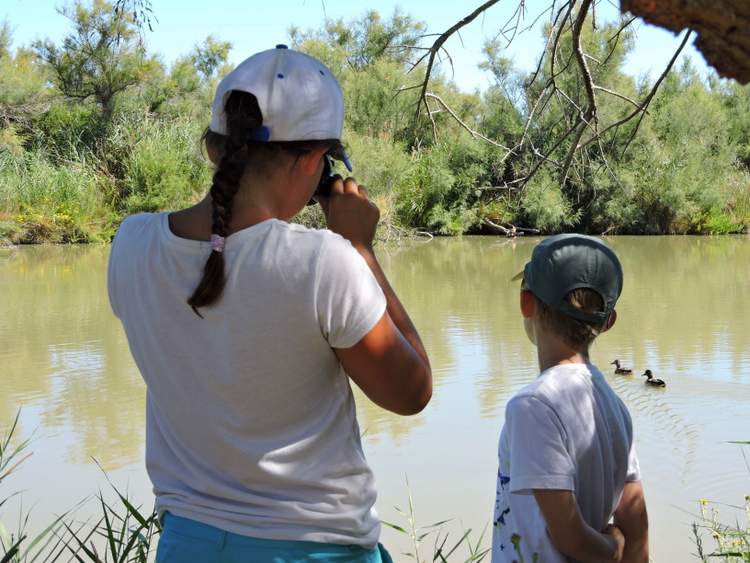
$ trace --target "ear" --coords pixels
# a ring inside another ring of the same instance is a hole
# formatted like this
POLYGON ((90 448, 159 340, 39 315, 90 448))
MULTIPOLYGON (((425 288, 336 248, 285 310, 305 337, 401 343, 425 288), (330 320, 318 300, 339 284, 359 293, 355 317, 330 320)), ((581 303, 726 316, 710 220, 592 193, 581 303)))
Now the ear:
POLYGON ((616 310, 613 310, 610 315, 601 332, 605 332, 609 330, 613 327, 615 323, 617 318, 617 314, 616 310))
POLYGON ((521 313, 524 318, 531 318, 535 315, 536 311, 536 301, 534 296, 532 292, 527 290, 521 290, 520 295, 520 307, 521 313))
POLYGON ((220 159, 220 153, 217 147, 212 143, 206 141, 205 146, 207 155, 209 159, 214 165, 218 166, 220 159))
POLYGON ((303 154, 297 160, 296 166, 297 166, 300 172, 307 176, 311 176, 320 173, 320 169, 323 155, 329 150, 325 147, 319 147, 303 154))

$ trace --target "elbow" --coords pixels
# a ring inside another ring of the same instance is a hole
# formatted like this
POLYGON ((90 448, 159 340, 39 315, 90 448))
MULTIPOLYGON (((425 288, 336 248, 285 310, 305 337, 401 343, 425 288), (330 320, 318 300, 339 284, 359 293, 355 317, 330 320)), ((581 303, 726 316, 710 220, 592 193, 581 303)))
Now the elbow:
POLYGON ((417 373, 412 373, 415 382, 402 405, 397 414, 406 416, 415 415, 423 411, 429 403, 432 397, 432 376, 430 366, 422 364, 419 368, 417 373))

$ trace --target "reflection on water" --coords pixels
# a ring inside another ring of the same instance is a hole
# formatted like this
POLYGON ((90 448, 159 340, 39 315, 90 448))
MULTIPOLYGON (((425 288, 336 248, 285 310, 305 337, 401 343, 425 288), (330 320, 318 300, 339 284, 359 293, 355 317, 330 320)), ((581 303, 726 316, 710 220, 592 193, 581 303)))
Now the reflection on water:
MULTIPOLYGON (((605 369, 615 356, 639 373, 648 367, 667 382, 666 390, 647 388, 639 376, 611 376, 610 382, 631 409, 651 512, 655 561, 688 560, 691 549, 688 526, 699 497, 737 504, 750 489, 750 476, 738 449, 725 441, 750 438, 750 304, 750 240, 746 237, 698 238, 652 238, 614 237, 609 239, 624 263, 625 285, 617 325, 594 346, 593 361, 605 369)), ((380 486, 379 512, 387 520, 398 519, 391 505, 404 505, 406 474, 423 524, 454 516, 464 526, 479 529, 489 521, 494 494, 497 439, 507 398, 536 375, 535 352, 523 334, 517 312, 518 286, 509 280, 526 262, 534 241, 466 237, 380 249, 383 265, 421 332, 435 368, 434 400, 422 415, 410 418, 396 417, 373 406, 358 392, 359 415, 368 454, 380 486)), ((34 456, 13 481, 37 507, 37 519, 65 510, 102 481, 91 469, 91 457, 144 497, 148 487, 142 467, 145 389, 130 357, 122 331, 109 311, 105 283, 106 247, 54 247, 4 251, 0 256, 0 361, 3 367, 0 422, 11 420, 20 404, 24 406, 22 434, 35 431, 34 456), (64 490, 46 478, 51 463, 69 486, 64 490)), ((384 539, 399 547, 401 539, 386 530, 384 539)))

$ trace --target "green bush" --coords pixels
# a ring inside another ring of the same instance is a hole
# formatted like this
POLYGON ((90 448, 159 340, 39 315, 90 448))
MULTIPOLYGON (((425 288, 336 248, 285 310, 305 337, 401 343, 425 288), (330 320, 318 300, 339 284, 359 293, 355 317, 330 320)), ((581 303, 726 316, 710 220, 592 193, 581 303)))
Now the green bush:
POLYGON ((455 177, 449 168, 447 151, 436 149, 427 150, 413 154, 414 164, 410 172, 400 184, 396 196, 396 211, 398 219, 402 224, 418 228, 431 228, 430 214, 433 208, 443 203, 445 197, 450 191, 455 181, 455 177))
POLYGON ((127 129, 123 136, 132 139, 133 143, 123 164, 123 174, 120 207, 127 214, 145 211, 158 211, 168 209, 175 209, 195 203, 210 187, 212 170, 208 162, 201 154, 198 142, 199 129, 187 122, 176 120, 165 123, 146 118, 135 122, 126 122, 121 126, 127 129))
POLYGON ((541 172, 533 178, 531 182, 526 185, 522 197, 522 208, 528 223, 545 232, 555 232, 575 224, 577 215, 570 202, 562 192, 559 184, 546 172, 541 172))
POLYGON ((113 229, 114 216, 105 203, 105 194, 110 190, 107 181, 84 163, 79 162, 56 165, 47 160, 38 152, 29 152, 18 158, 7 153, 0 154, 0 207, 7 220, 12 220, 18 228, 5 230, 14 242, 87 242, 110 239, 113 229))
MULTIPOLYGON (((575 65, 557 69, 556 83, 565 96, 538 97, 551 69, 547 59, 536 82, 504 57, 497 41, 488 43, 481 68, 491 73, 492 85, 484 92, 465 93, 449 80, 447 64, 435 67, 429 83, 429 118, 418 98, 424 63, 412 68, 425 25, 397 11, 388 19, 371 10, 353 21, 329 20, 317 30, 290 30, 292 45, 325 61, 341 82, 347 110, 344 136, 354 163, 354 175, 377 201, 387 235, 417 229, 449 235, 481 231, 489 221, 552 232, 574 228, 583 232, 652 234, 681 233, 715 234, 745 232, 750 228, 750 88, 702 77, 687 63, 668 74, 632 142, 636 119, 605 134, 601 141, 572 152, 572 136, 566 136, 586 95, 575 65), (466 130, 476 130, 497 143, 491 144, 466 130), (563 173, 559 165, 571 156, 571 166, 563 173), (511 154, 497 144, 515 147, 511 154), (539 171, 526 182, 530 170, 539 171)), ((209 189, 212 170, 197 147, 218 81, 227 71, 228 44, 209 38, 169 66, 144 50, 131 17, 119 18, 106 1, 80 3, 72 10, 73 30, 63 42, 35 42, 36 53, 24 47, 12 49, 9 24, 0 27, 0 238, 19 240, 91 240, 111 236, 112 228, 125 214, 190 206, 209 189), (95 38, 108 39, 121 32, 123 42, 88 44, 95 38), (89 64, 96 53, 107 56, 103 68, 89 64)), ((610 40, 620 22, 603 22, 600 28, 586 25, 581 37, 595 82, 639 100, 652 88, 647 79, 637 83, 623 68, 635 38, 626 29, 614 46, 610 40)), ((600 128, 632 112, 632 105, 619 97, 597 93, 597 109, 600 128)), ((313 206, 296 219, 312 226, 325 225, 320 211, 313 206)), ((571 36, 565 33, 558 48, 563 59, 573 52, 571 36)))
POLYGON ((30 132, 29 147, 35 150, 43 151, 59 162, 88 158, 90 154, 96 151, 98 142, 107 134, 107 123, 101 119, 99 112, 93 106, 65 103, 54 103, 47 112, 41 114, 35 119, 30 132))

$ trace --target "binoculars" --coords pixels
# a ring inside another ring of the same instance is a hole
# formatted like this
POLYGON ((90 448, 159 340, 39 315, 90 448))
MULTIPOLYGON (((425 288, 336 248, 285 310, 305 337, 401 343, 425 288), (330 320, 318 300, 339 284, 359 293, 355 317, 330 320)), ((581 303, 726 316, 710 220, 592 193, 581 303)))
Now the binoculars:
MULTIPOLYGON (((335 181, 336 177, 333 173, 331 157, 326 154, 324 157, 324 168, 318 185, 314 194, 314 196, 320 195, 326 197, 330 195, 332 183, 335 181)), ((308 205, 313 205, 317 203, 314 197, 308 202, 308 205)))

